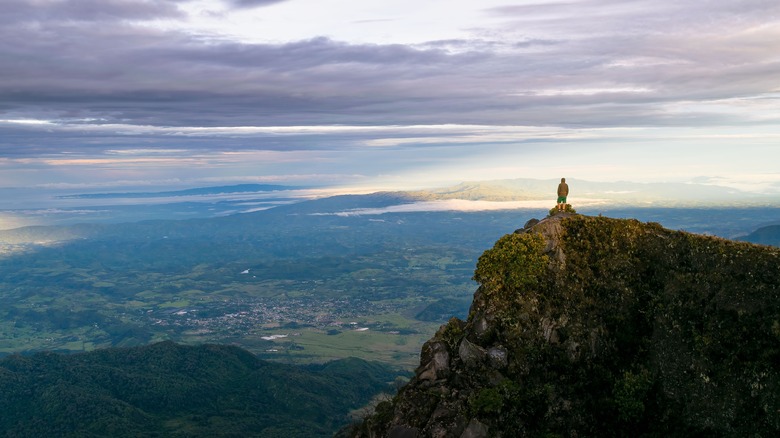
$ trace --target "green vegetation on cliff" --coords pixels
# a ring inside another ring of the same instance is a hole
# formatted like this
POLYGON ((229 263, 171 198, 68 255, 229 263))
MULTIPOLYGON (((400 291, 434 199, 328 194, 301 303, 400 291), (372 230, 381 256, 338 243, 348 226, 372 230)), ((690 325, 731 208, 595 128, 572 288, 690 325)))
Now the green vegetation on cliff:
POLYGON ((374 416, 352 430, 354 436, 382 436, 402 433, 406 436, 626 436, 777 436, 780 430, 780 250, 772 248, 664 229, 660 225, 608 218, 558 215, 502 238, 479 258, 474 278, 480 283, 466 323, 453 317, 422 349, 421 364, 411 382, 392 400, 379 405, 374 416))
POLYGON ((345 359, 322 365, 304 367, 288 366, 261 360, 245 350, 229 346, 207 345, 195 347, 178 345, 168 341, 143 347, 106 349, 71 355, 40 353, 30 356, 13 355, 0 360, 0 435, 19 437, 89 436, 134 437, 142 436, 327 437, 348 421, 348 411, 365 405, 376 393, 386 389, 397 374, 385 366, 356 359, 345 359))

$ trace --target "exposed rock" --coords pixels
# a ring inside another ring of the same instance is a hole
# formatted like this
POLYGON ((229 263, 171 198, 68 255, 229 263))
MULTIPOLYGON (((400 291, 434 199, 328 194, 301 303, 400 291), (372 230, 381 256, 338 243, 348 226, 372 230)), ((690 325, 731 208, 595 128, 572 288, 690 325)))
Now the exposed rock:
POLYGON ((534 218, 532 218, 526 222, 523 228, 523 229, 527 229, 526 230, 534 226, 539 223, 539 220, 534 218))
POLYGON ((433 381, 445 377, 449 369, 450 356, 445 343, 433 340, 426 343, 423 347, 421 357, 421 366, 418 370, 417 375, 420 380, 424 380, 433 381))
POLYGON ((488 437, 488 432, 489 428, 485 425, 480 422, 476 419, 472 419, 465 431, 461 434, 460 438, 484 438, 488 437))
POLYGON ((458 352, 461 361, 468 367, 477 367, 483 362, 486 355, 485 350, 477 345, 471 343, 466 338, 462 338, 458 352))
POLYGON ((508 354, 506 349, 500 346, 489 348, 488 355, 490 366, 496 369, 501 369, 505 368, 508 364, 508 354))
POLYGON ((474 277, 479 283, 467 322, 452 318, 423 347, 420 367, 412 380, 373 417, 355 429, 355 437, 391 436, 391 431, 413 431, 421 437, 452 437, 619 436, 780 436, 780 258, 780 249, 667 230, 656 224, 561 213, 503 237, 480 257, 474 277))
POLYGON ((396 426, 389 431, 388 438, 416 438, 421 435, 419 435, 419 430, 415 428, 412 428, 404 426, 396 426))
POLYGON ((474 336, 472 337, 478 341, 486 341, 492 334, 492 326, 488 318, 490 316, 483 315, 479 315, 475 320, 471 328, 471 332, 474 336))

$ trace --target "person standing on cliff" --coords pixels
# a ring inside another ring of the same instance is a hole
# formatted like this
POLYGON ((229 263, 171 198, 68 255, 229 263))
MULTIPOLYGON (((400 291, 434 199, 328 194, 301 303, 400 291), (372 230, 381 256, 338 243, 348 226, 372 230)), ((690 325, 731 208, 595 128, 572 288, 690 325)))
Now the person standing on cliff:
POLYGON ((558 198, 557 199, 557 206, 558 210, 562 212, 565 210, 567 198, 569 192, 569 188, 565 181, 565 178, 561 178, 561 182, 558 186, 557 191, 558 198))

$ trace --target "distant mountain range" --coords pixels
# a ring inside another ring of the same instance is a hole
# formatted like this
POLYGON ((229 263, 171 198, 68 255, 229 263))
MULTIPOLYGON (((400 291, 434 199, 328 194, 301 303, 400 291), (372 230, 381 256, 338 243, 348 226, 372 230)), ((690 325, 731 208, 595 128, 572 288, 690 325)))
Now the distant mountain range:
MULTIPOLYGON (((571 189, 570 198, 596 200, 612 204, 650 204, 654 206, 731 204, 750 205, 771 202, 780 204, 780 194, 770 195, 751 193, 724 186, 704 184, 672 183, 596 182, 574 179, 566 179, 571 189)), ((501 202, 512 201, 544 200, 553 198, 559 179, 545 180, 519 178, 515 179, 462 182, 453 186, 406 191, 388 192, 411 201, 448 200, 452 199, 501 202)), ((238 184, 236 185, 203 187, 169 191, 82 193, 78 194, 58 195, 56 199, 134 199, 260 193, 310 189, 312 186, 294 186, 263 184, 238 184)))
MULTIPOLYGON (((79 223, 116 223, 163 219, 209 218, 257 211, 309 200, 318 196, 327 197, 329 202, 308 204, 313 208, 324 205, 353 204, 353 209, 379 208, 391 211, 428 211, 435 210, 466 211, 498 209, 550 208, 554 203, 558 179, 545 180, 519 178, 514 179, 483 181, 469 181, 451 186, 404 191, 387 191, 364 195, 327 196, 328 188, 317 186, 295 186, 264 184, 245 184, 192 188, 180 190, 109 192, 93 193, 51 193, 40 189, 24 195, 13 191, 0 192, 0 200, 6 199, 13 208, 0 209, 0 229, 9 229, 27 225, 69 225, 79 223)), ((570 193, 569 201, 579 212, 584 207, 601 210, 627 208, 780 208, 780 194, 746 192, 728 187, 699 183, 666 183, 594 182, 569 178, 570 193)))
POLYGON ((57 197, 60 199, 99 199, 122 198, 150 198, 171 197, 212 195, 244 193, 267 192, 302 189, 305 187, 295 186, 274 185, 266 184, 240 184, 238 185, 207 187, 196 188, 172 191, 152 192, 129 192, 107 193, 95 193, 64 195, 57 197))
POLYGON ((739 239, 745 241, 760 244, 780 247, 780 224, 779 224, 762 227, 751 233, 739 239))
MULTIPOLYGON (((566 178, 570 188, 570 200, 574 203, 595 202, 617 206, 630 205, 640 207, 648 206, 659 207, 739 205, 743 206, 760 205, 780 205, 780 193, 774 195, 756 194, 718 185, 679 183, 596 182, 566 178)), ((493 201, 499 202, 508 201, 549 200, 554 200, 559 179, 542 180, 520 178, 516 179, 466 182, 451 187, 402 192, 418 200, 434 200, 455 199, 493 201)))
MULTIPOLYGON (((54 226, 29 226, 0 231, 0 244, 50 243, 106 235, 119 236, 140 233, 148 234, 148 229, 159 229, 159 233, 168 234, 171 230, 190 230, 193 236, 211 233, 230 233, 267 226, 269 221, 283 228, 292 223, 289 217, 297 217, 296 224, 307 216, 330 215, 378 215, 397 212, 455 211, 474 202, 492 203, 495 209, 506 203, 505 211, 534 211, 545 212, 555 204, 549 193, 557 184, 556 180, 515 179, 485 182, 463 183, 451 187, 414 191, 380 192, 358 195, 341 195, 312 199, 283 198, 286 202, 270 205, 265 209, 240 209, 236 204, 264 204, 252 200, 236 201, 228 211, 214 203, 191 202, 186 205, 205 205, 189 217, 167 213, 171 220, 160 219, 155 205, 129 205, 115 207, 121 216, 111 221, 77 223, 54 226), (431 211, 430 206, 438 202, 447 203, 445 208, 431 211), (218 217, 204 217, 207 208, 219 212, 218 217), (154 220, 141 221, 144 211, 154 220), (118 222, 125 217, 126 223, 118 222)), ((780 201, 774 202, 772 197, 732 193, 734 206, 700 205, 694 203, 717 199, 717 193, 727 193, 723 187, 676 184, 647 184, 625 183, 626 191, 615 191, 613 183, 596 183, 575 180, 569 183, 573 194, 569 199, 579 212, 586 214, 607 214, 617 217, 634 217, 642 220, 659 222, 668 227, 723 236, 758 243, 765 243, 766 239, 759 234, 747 235, 760 227, 773 224, 779 220, 780 201), (689 189, 692 207, 682 200, 679 193, 689 189), (753 207, 750 202, 771 204, 769 208, 753 207), (665 192, 671 197, 666 200, 659 194, 665 192)), ((164 193, 250 193, 259 187, 284 187, 291 190, 291 186, 249 185, 211 187, 164 193)), ((131 195, 140 197, 141 191, 131 195)), ((185 204, 162 204, 168 206, 185 204)))

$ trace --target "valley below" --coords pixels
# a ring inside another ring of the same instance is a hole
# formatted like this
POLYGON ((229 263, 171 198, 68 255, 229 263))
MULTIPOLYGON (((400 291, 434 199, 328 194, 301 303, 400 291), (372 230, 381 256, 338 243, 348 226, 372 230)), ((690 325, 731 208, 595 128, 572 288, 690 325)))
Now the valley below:
MULTIPOLYGON (((0 271, 0 354, 42 351, 78 352, 100 348, 136 346, 166 340, 189 344, 222 343, 243 347, 263 358, 291 363, 310 363, 350 357, 393 363, 410 369, 417 365, 421 344, 453 315, 465 319, 476 285, 472 279, 476 259, 499 237, 521 227, 528 219, 545 217, 547 211, 536 209, 464 212, 454 211, 417 211, 374 214, 339 214, 365 207, 379 208, 399 202, 395 197, 366 195, 309 201, 258 212, 213 218, 49 227, 5 231, 0 271)), ((667 227, 728 237, 746 233, 779 215, 775 209, 723 209, 635 209, 605 210, 605 214, 659 222, 667 227)))
MULTIPOLYGON (((279 430, 279 436, 325 436, 358 417, 347 418, 348 410, 386 399, 419 363, 424 344, 454 317, 466 321, 478 285, 473 279, 478 258, 499 239, 548 214, 547 208, 514 208, 466 211, 444 210, 426 211, 429 205, 402 194, 382 194, 341 196, 298 202, 243 214, 181 220, 151 220, 121 223, 83 223, 59 226, 29 227, 0 231, 0 353, 12 369, 25 358, 46 367, 71 361, 49 353, 63 353, 75 361, 92 359, 91 353, 130 354, 171 355, 170 349, 215 345, 239 347, 260 360, 283 366, 293 375, 320 367, 336 367, 346 378, 366 367, 383 366, 369 389, 356 387, 357 395, 327 427, 315 410, 300 419, 315 422, 279 430)), ((577 210, 581 215, 632 218, 698 234, 736 239, 749 238, 756 229, 772 230, 780 216, 779 208, 637 208, 585 205, 577 210)), ((205 433, 227 414, 197 404, 144 423, 133 423, 133 428, 187 428, 205 433)), ((282 427, 278 415, 250 427, 243 423, 238 426, 254 430, 282 427)), ((83 392, 75 382, 63 392, 78 399, 83 392)), ((328 386, 316 389, 327 398, 335 391, 328 386)), ((158 415, 138 404, 144 415, 158 415)), ((100 417, 112 423, 118 417, 111 415, 100 417)), ((39 397, 29 403, 45 403, 39 397)), ((207 378, 197 385, 209 385, 207 378)))

